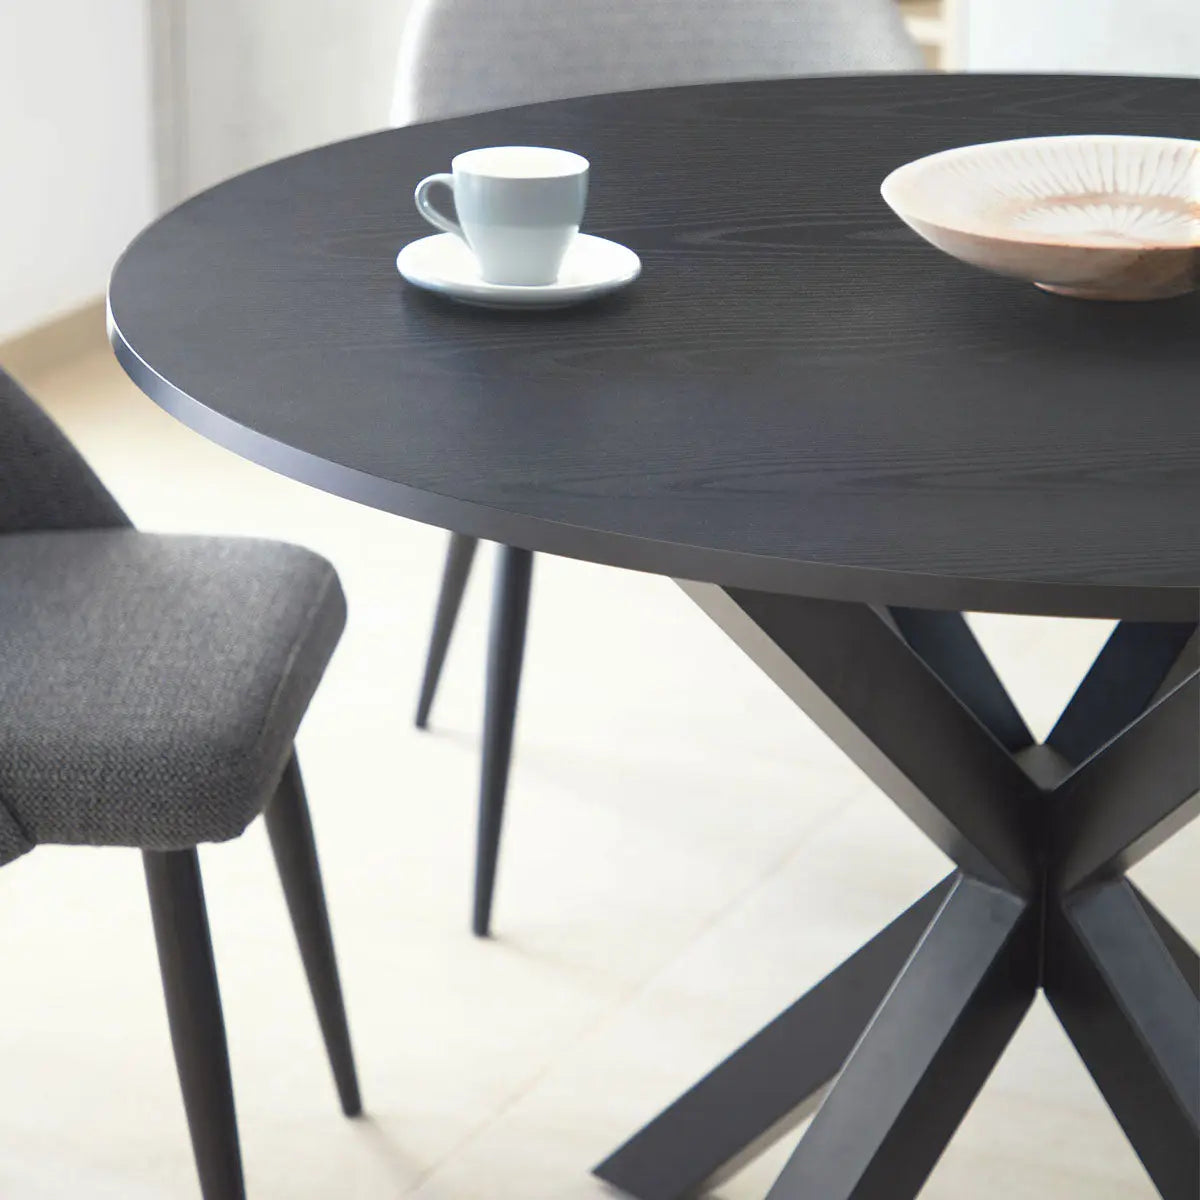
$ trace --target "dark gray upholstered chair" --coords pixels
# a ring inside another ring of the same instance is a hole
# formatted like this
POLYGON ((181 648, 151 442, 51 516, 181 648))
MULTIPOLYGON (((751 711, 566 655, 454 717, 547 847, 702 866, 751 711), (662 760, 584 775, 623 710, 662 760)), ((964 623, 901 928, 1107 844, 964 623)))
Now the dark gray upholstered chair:
POLYGON ((362 1109, 311 825, 292 739, 344 627, 345 602, 336 574, 327 561, 302 548, 260 540, 156 535, 137 532, 75 449, 15 381, 0 369, 0 866, 42 843, 134 847, 142 849, 172 1038, 203 1196, 208 1200, 239 1200, 244 1190, 226 1041, 196 846, 236 837, 263 811, 344 1111, 352 1116, 362 1109))
MULTIPOLYGON (((571 96, 685 84, 843 72, 918 69, 923 59, 892 0, 415 0, 402 41, 391 118, 398 125, 571 96)), ((532 564, 529 551, 500 546, 496 566, 488 673, 473 922, 476 935, 488 933, 525 635, 532 564)), ((456 534, 451 536, 415 722, 425 728, 476 548, 476 539, 456 534)))

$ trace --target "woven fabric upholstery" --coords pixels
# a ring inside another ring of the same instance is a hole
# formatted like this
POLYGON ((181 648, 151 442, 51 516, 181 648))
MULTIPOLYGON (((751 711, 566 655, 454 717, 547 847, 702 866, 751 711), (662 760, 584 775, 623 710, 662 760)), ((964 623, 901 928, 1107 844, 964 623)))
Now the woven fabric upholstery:
POLYGON ((838 72, 915 69, 922 65, 921 54, 905 28, 894 0, 416 0, 405 25, 391 123, 399 125, 521 104, 595 93, 686 84, 838 72))
POLYGON ((0 367, 0 534, 36 530, 75 529, 129 525, 126 516, 83 459, 53 422, 3 369, 0 367))
POLYGON ((343 627, 346 604, 334 570, 324 559, 300 547, 251 539, 168 536, 115 530, 18 534, 0 537, 0 863, 40 842, 176 849, 237 836, 267 802, 290 752, 294 735, 343 627))

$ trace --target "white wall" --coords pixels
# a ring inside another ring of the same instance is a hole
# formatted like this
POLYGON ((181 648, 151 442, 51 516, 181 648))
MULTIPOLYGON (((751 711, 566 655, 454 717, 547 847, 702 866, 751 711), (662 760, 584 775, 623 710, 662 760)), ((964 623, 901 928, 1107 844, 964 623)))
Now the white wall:
POLYGON ((246 168, 307 147, 386 126, 399 39, 409 0, 154 0, 179 6, 184 70, 185 146, 178 184, 179 194, 187 194, 246 168))
POLYGON ((1200 0, 958 0, 964 9, 965 65, 970 70, 1027 70, 1200 75, 1200 0))
POLYGON ((114 258, 152 214, 154 192, 150 145, 149 58, 144 0, 0 0, 0 224, 0 341, 103 293, 114 258))

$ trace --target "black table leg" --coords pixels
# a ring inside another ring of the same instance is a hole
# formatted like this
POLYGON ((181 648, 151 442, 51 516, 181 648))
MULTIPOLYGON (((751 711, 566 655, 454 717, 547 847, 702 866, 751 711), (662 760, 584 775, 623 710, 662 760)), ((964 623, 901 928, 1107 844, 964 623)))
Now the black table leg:
POLYGON ((1200 996, 1200 956, 1187 940, 1134 884, 1129 885, 1148 916, 1158 935, 1195 995, 1200 996))
POLYGON ((673 1200, 691 1194, 709 1179, 787 1130, 787 1122, 823 1089, 837 1072, 952 888, 950 876, 928 892, 851 957, 746 1043, 596 1168, 595 1175, 641 1200, 673 1200))
POLYGON ((1029 747, 1034 740, 1023 718, 1001 683, 985 653, 961 613, 890 607, 888 613, 902 635, 919 657, 928 665, 1009 751, 1016 752, 1029 747))
POLYGON ((1191 753, 1200 737, 1200 674, 1193 673, 1123 733, 1082 765, 1059 786, 1050 815, 1050 852, 1055 883, 1066 892, 1100 875, 1127 870, 1200 813, 1200 753, 1191 753))
POLYGON ((1126 621, 1117 625, 1045 741, 1070 761, 1079 764, 1138 717, 1150 703, 1195 634, 1195 624, 1151 624, 1126 621))
POLYGON ((966 878, 960 878, 862 1037, 802 1141, 769 1194, 769 1200, 913 1200, 1029 1008, 1038 987, 1037 907, 1008 893, 966 878))
POLYGON ((1194 977, 1187 978, 1130 885, 1120 878, 1080 891, 1052 908, 1046 990, 1051 1004, 1165 1200, 1193 1200, 1200 1195, 1200 1006, 1194 977))
POLYGON ((612 1155, 596 1173, 642 1200, 678 1200, 778 1123, 845 1065, 771 1194, 771 1200, 912 1200, 922 1185, 1041 987, 1166 1200, 1195 1200, 1200 1186, 1200 959, 1182 936, 1122 872, 1200 813, 1200 682, 1195 625, 1119 628, 1058 723, 1062 745, 1034 746, 964 621, 902 611, 683 583, 684 589, 960 868, 953 885, 935 889, 612 1155), (915 931, 941 897, 944 901, 923 935, 915 931))

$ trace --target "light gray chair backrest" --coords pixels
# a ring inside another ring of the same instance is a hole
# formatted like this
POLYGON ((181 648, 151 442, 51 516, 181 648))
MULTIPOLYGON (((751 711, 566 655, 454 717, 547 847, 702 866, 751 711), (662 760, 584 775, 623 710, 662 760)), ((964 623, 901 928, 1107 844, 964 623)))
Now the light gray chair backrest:
POLYGON ((533 102, 604 92, 687 84, 840 72, 917 69, 922 65, 921 54, 905 28, 895 0, 414 0, 403 35, 391 116, 394 126, 533 102))
POLYGON ((14 379, 0 367, 0 534, 10 533, 123 526, 129 523, 119 506, 68 439, 14 379))

